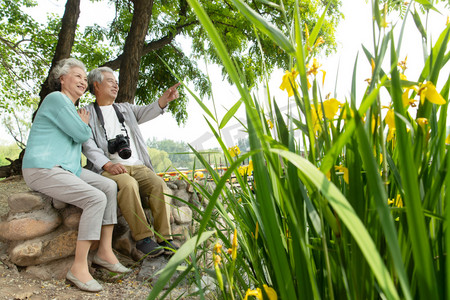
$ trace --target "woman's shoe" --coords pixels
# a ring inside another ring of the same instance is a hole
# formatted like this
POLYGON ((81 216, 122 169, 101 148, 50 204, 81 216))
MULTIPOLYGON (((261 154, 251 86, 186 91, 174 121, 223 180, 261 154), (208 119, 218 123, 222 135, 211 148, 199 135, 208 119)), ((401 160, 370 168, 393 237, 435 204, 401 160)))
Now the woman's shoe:
POLYGON ((128 273, 132 271, 132 269, 127 268, 124 266, 119 262, 115 264, 112 264, 105 261, 100 258, 96 255, 95 255, 92 260, 93 263, 102 267, 112 272, 117 273, 128 273))
POLYGON ((66 276, 66 279, 73 283, 76 286, 81 290, 91 292, 98 292, 102 290, 103 289, 101 285, 94 279, 91 280, 85 283, 81 282, 80 280, 75 277, 69 269, 69 270, 66 276))

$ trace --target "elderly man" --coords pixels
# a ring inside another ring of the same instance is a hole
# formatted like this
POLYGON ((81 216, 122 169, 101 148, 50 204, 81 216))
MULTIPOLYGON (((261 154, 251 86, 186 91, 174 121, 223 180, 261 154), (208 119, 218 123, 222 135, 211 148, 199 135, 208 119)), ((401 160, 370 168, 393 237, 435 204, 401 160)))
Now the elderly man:
POLYGON ((170 101, 179 98, 177 88, 181 83, 176 84, 164 92, 157 102, 143 106, 139 106, 126 103, 114 103, 119 90, 118 83, 112 69, 104 66, 90 71, 88 78, 89 91, 96 97, 96 102, 88 105, 85 109, 91 113, 89 124, 92 129, 93 136, 83 144, 83 153, 88 160, 87 168, 114 180, 118 187, 118 205, 125 219, 129 225, 132 236, 136 243, 136 248, 151 258, 165 253, 171 254, 178 248, 172 243, 169 210, 164 193, 167 187, 164 181, 154 172, 143 137, 137 125, 151 120, 162 114, 170 101), (142 206, 141 198, 147 198, 154 220, 153 224, 155 231, 160 234, 156 237, 157 243, 152 239, 154 235, 148 222, 142 206))

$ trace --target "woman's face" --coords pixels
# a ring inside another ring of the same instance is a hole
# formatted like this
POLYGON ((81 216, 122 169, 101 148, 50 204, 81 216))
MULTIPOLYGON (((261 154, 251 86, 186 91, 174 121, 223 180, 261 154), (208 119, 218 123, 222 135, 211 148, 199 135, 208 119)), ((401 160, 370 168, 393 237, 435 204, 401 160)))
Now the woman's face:
POLYGON ((74 103, 84 94, 87 88, 87 77, 85 72, 82 68, 78 67, 72 67, 68 73, 60 77, 61 83, 61 92, 68 96, 74 103))

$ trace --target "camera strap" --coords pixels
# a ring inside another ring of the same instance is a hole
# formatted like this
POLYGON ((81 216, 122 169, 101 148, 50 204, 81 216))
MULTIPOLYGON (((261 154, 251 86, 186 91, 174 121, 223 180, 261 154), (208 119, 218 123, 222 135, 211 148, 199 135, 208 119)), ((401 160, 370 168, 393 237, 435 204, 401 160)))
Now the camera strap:
MULTIPOLYGON (((106 134, 105 124, 102 112, 97 102, 94 102, 94 107, 101 125, 104 131, 106 138, 107 142, 108 141, 107 132, 106 134)), ((128 137, 128 133, 124 124, 124 119, 123 115, 115 104, 112 104, 118 118, 118 119, 122 126, 125 131, 127 137, 128 137)))

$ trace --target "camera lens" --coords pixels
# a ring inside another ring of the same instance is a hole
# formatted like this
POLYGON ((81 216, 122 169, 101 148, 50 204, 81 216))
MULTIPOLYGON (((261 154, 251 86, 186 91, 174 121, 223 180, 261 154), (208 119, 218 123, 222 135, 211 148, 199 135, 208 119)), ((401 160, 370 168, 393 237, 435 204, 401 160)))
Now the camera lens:
POLYGON ((119 149, 118 154, 122 159, 127 159, 131 157, 131 149, 127 147, 123 147, 125 148, 119 149))

